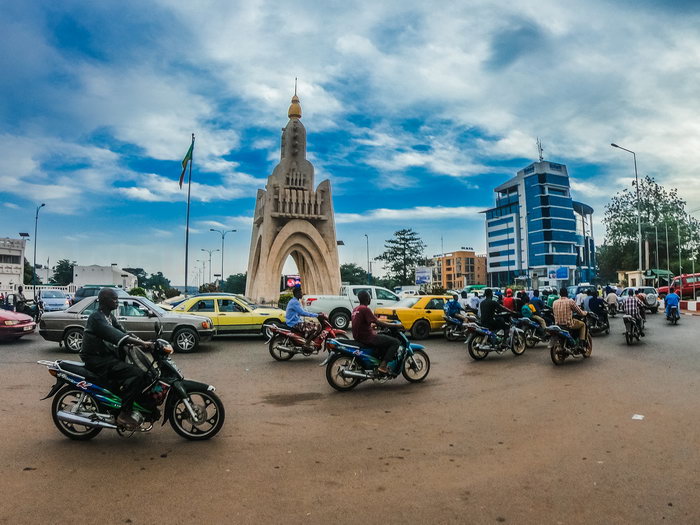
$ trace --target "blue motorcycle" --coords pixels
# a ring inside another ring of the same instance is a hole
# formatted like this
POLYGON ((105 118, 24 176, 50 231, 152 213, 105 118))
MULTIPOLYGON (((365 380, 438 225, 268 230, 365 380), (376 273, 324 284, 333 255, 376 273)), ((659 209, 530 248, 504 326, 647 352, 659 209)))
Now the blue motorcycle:
POLYGON ((526 347, 526 343, 524 331, 515 325, 518 324, 510 320, 511 314, 497 314, 506 320, 506 329, 502 334, 499 329, 498 333, 494 332, 483 326, 473 323, 467 323, 466 328, 469 332, 466 342, 468 353, 473 360, 481 360, 487 357, 489 353, 494 352, 501 354, 510 349, 517 356, 522 355, 525 351, 526 347))
POLYGON ((420 382, 426 378, 430 369, 430 360, 422 345, 411 343, 407 338, 401 325, 394 328, 387 329, 390 335, 398 339, 400 343, 396 358, 388 363, 389 374, 383 374, 377 370, 380 362, 375 349, 367 348, 355 341, 343 339, 331 339, 326 342, 326 348, 330 353, 328 357, 320 366, 326 365, 326 377, 329 384, 335 389, 341 391, 349 391, 365 380, 384 381, 394 379, 401 375, 409 382, 420 382))
POLYGON ((585 317, 574 313, 574 318, 581 320, 586 324, 586 340, 581 340, 573 337, 569 331, 557 325, 548 326, 546 329, 550 336, 550 357, 555 365, 561 365, 567 357, 575 357, 590 358, 592 351, 592 340, 589 327, 589 322, 596 320, 598 316, 589 312, 585 317))

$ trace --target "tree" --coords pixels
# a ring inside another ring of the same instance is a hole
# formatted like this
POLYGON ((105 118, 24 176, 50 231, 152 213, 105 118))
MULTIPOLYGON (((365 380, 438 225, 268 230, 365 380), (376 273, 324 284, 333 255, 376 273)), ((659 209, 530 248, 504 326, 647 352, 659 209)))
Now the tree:
POLYGON ((176 288, 169 288, 165 290, 165 295, 166 299, 179 296, 182 293, 176 288))
POLYGON ((73 267, 77 264, 76 261, 70 261, 67 259, 60 259, 53 268, 53 275, 50 281, 53 284, 60 286, 67 286, 73 282, 73 267))
POLYGON ((146 287, 146 282, 148 278, 147 273, 143 268, 123 268, 124 271, 136 276, 138 280, 138 287, 142 288, 146 287))
POLYGON ((247 277, 247 273, 238 273, 229 276, 223 283, 222 288, 222 292, 244 294, 245 292, 247 277))
POLYGON ((128 291, 128 295, 135 296, 139 296, 146 297, 146 291, 141 287, 135 287, 128 291))
MULTIPOLYGON (((670 265, 672 271, 678 270, 678 252, 680 239, 681 252, 685 251, 686 260, 680 263, 684 271, 690 271, 691 262, 688 258, 692 252, 697 258, 700 223, 686 212, 686 202, 678 196, 677 188, 668 190, 659 184, 652 178, 648 176, 639 181, 639 204, 642 234, 643 252, 645 241, 649 241, 649 258, 650 266, 655 266, 657 258, 662 269, 670 265), (658 231, 658 254, 655 248, 658 231), (668 249, 670 261, 665 257, 668 249), (665 237, 668 229, 668 245, 665 237)), ((607 231, 604 246, 610 247, 599 249, 598 264, 608 276, 613 276, 610 272, 613 267, 618 270, 628 270, 637 269, 638 259, 637 192, 636 182, 632 182, 631 188, 626 188, 615 195, 605 207, 604 223, 607 231)))
POLYGON ((146 288, 154 290, 157 289, 165 290, 171 287, 170 282, 171 281, 164 277, 163 273, 159 271, 159 272, 152 274, 145 280, 144 285, 146 288))
POLYGON ((414 280, 414 272, 415 268, 423 259, 423 251, 426 246, 415 231, 409 228, 396 231, 393 238, 385 241, 385 251, 375 259, 385 262, 388 269, 389 277, 398 280, 400 285, 412 284, 414 280))
POLYGON ((363 284, 367 284, 367 274, 366 270, 354 263, 348 263, 340 265, 341 282, 353 285, 363 284))

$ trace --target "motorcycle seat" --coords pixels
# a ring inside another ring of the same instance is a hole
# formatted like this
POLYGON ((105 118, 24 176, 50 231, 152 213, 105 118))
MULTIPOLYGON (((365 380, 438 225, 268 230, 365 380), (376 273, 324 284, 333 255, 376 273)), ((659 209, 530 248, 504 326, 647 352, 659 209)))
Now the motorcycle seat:
POLYGON ((88 381, 94 383, 98 383, 102 380, 98 375, 87 369, 84 363, 80 362, 64 360, 59 360, 58 363, 62 370, 73 373, 79 375, 83 377, 88 381))
POLYGON ((337 341, 345 346, 349 346, 353 347, 362 348, 363 346, 362 344, 354 340, 345 338, 336 338, 336 342, 337 341))

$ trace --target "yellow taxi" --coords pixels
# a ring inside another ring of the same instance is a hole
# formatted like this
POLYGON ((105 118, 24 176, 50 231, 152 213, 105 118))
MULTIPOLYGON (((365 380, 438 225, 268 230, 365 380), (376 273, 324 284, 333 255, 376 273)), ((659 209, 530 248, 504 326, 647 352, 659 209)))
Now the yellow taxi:
POLYGON ((274 307, 267 307, 254 304, 241 295, 235 294, 207 294, 190 297, 173 308, 173 312, 197 315, 204 315, 212 319, 217 335, 259 333, 269 336, 266 328, 271 324, 279 325, 285 323, 285 311, 274 307))
POLYGON ((410 331, 414 339, 424 339, 433 331, 439 331, 444 323, 444 305, 451 297, 440 295, 420 295, 405 298, 389 307, 380 307, 375 310, 375 315, 382 320, 399 320, 405 328, 410 331))

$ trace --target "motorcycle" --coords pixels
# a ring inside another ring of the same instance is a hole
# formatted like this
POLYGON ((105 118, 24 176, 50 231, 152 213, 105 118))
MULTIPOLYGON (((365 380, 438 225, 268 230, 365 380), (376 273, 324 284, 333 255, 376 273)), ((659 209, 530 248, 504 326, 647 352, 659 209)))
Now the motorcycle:
POLYGON ((116 420, 121 408, 121 399, 117 392, 117 385, 92 373, 80 362, 63 360, 51 361, 37 361, 41 365, 46 366, 50 375, 56 378, 56 382, 44 399, 53 398, 51 409, 53 421, 59 431, 70 439, 84 441, 94 438, 104 429, 116 430, 121 437, 129 437, 136 432, 148 432, 163 417, 162 425, 168 422, 177 434, 189 440, 206 440, 216 435, 223 426, 225 415, 224 407, 213 386, 203 383, 185 379, 180 370, 170 357, 173 352, 172 345, 163 339, 157 339, 151 352, 151 357, 135 347, 128 347, 127 352, 132 362, 144 370, 149 378, 149 385, 134 404, 134 414, 140 418, 140 425, 136 430, 128 429, 117 424, 116 420), (164 405, 162 415, 159 408, 164 405))
POLYGON ((527 348, 532 348, 540 342, 546 342, 549 338, 546 332, 542 333, 541 327, 539 323, 533 320, 532 320, 525 317, 517 319, 517 325, 523 332, 527 348))
POLYGON ((680 318, 680 313, 679 315, 678 307, 674 305, 669 307, 669 311, 666 317, 666 318, 672 325, 676 325, 680 318))
MULTIPOLYGON (((344 336, 347 332, 335 328, 324 314, 319 314, 318 319, 320 326, 320 331, 316 328, 317 332, 308 343, 304 336, 298 333, 293 331, 285 325, 270 325, 269 330, 271 336, 267 343, 270 355, 277 361, 286 361, 292 359, 295 355, 300 354, 307 356, 318 353, 326 349, 326 343, 329 338, 333 338, 344 336)), ((309 328, 309 332, 315 328, 309 328)))
POLYGON ((580 316, 574 313, 574 318, 581 320, 586 324, 586 328, 587 335, 585 341, 574 338, 568 330, 564 329, 557 325, 548 326, 547 330, 550 335, 550 355, 552 360, 555 365, 561 365, 567 357, 581 358, 590 358, 592 351, 592 338, 588 327, 590 322, 598 317, 593 313, 589 313, 585 316, 580 316))
MULTIPOLYGON (((608 318, 605 316, 597 316, 591 318, 591 322, 589 326, 591 334, 599 334, 605 332, 605 334, 610 334, 610 326, 608 318)), ((607 307, 604 306, 604 311, 607 311, 607 307)))
POLYGON ((611 303, 607 304, 606 302, 608 308, 608 312, 609 316, 615 318, 618 312, 618 307, 617 303, 611 303))
POLYGON ((320 366, 326 366, 326 378, 331 387, 339 391, 349 391, 365 380, 384 381, 395 379, 401 374, 408 382, 415 383, 423 381, 428 375, 430 368, 430 360, 422 345, 412 343, 406 338, 404 327, 397 323, 397 327, 387 328, 386 332, 399 340, 400 344, 396 358, 388 363, 389 374, 383 374, 377 370, 380 363, 375 349, 367 348, 353 340, 333 339, 327 340, 326 347, 330 353, 327 358, 320 366))
POLYGON ((635 339, 639 341, 644 328, 645 320, 643 319, 639 320, 639 324, 633 316, 627 314, 623 316, 623 321, 625 325, 625 338, 627 345, 631 345, 635 339))
MULTIPOLYGON (((524 333, 522 329, 518 328, 514 322, 508 322, 505 333, 501 334, 492 332, 492 331, 480 325, 469 323, 470 334, 465 343, 470 357, 475 360, 481 360, 487 357, 490 352, 494 352, 501 354, 510 349, 517 356, 521 355, 525 352, 526 346, 526 342, 524 333)), ((505 318, 510 316, 510 314, 499 314, 505 318)))
POLYGON ((445 337, 448 341, 455 341, 466 338, 467 334, 465 328, 467 322, 476 322, 477 318, 470 310, 465 314, 467 320, 465 321, 455 317, 450 316, 446 314, 442 318, 446 321, 441 327, 444 333, 445 337))

